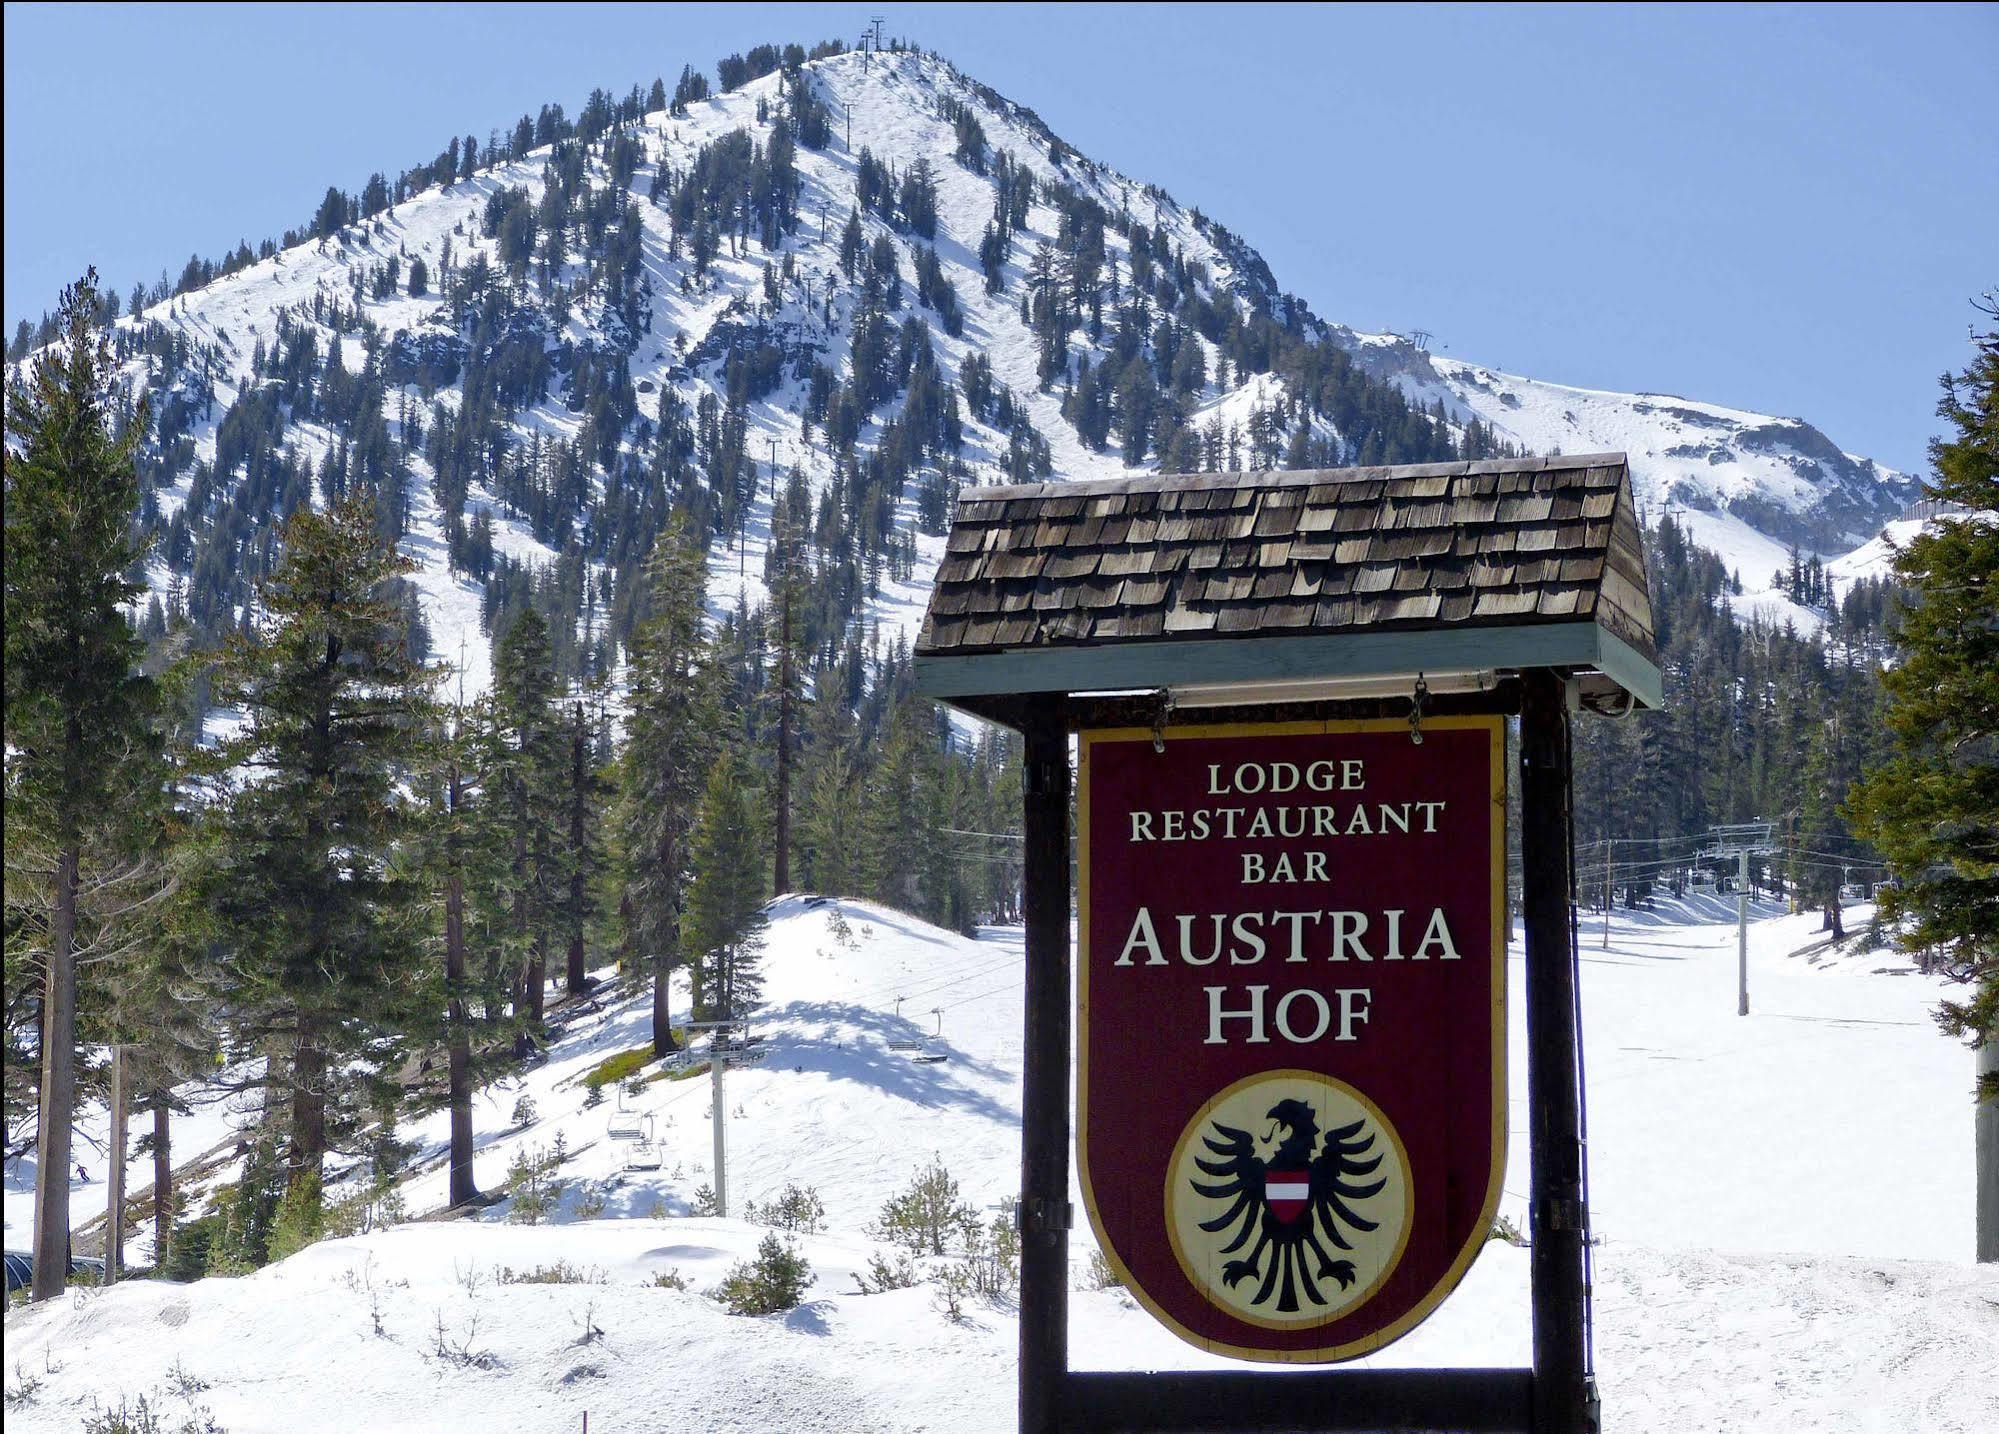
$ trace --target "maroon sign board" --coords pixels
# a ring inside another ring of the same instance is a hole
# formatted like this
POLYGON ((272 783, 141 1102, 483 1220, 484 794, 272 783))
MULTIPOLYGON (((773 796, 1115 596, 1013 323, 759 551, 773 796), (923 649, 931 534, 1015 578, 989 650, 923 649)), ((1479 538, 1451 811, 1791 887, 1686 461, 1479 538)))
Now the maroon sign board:
POLYGON ((1452 1291, 1486 1241, 1506 1164, 1504 774, 1501 717, 1425 719, 1417 742, 1407 721, 1326 721, 1085 731, 1079 735, 1078 1162, 1087 1211, 1108 1258, 1136 1298, 1179 1336, 1210 1351, 1267 1362, 1336 1362, 1373 1352, 1419 1324, 1452 1291))

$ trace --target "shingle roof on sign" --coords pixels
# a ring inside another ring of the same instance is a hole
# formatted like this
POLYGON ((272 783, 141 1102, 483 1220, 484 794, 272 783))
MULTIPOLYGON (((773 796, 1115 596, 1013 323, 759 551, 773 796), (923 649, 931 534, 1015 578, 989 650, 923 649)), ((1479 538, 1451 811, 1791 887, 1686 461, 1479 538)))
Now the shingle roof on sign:
POLYGON ((1652 660, 1656 655, 1640 537, 1624 454, 1596 455, 1360 469, 1182 475, 966 489, 960 498, 915 652, 945 656, 1150 639, 1275 636, 1594 621, 1652 660))

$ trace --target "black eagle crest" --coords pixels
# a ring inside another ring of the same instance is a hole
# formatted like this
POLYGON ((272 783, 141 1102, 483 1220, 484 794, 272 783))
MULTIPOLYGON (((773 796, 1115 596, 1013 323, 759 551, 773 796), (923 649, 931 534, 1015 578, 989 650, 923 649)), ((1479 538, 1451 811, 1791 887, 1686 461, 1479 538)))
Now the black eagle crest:
POLYGON ((1330 1278, 1346 1289, 1357 1277, 1352 1260, 1334 1258, 1327 1244, 1344 1251, 1353 1249, 1342 1230, 1373 1231, 1379 1224, 1359 1214, 1349 1202, 1363 1200, 1385 1188, 1386 1177, 1361 1183, 1381 1165, 1382 1155, 1365 1156, 1376 1141, 1361 1119, 1329 1131, 1315 1156, 1320 1132, 1316 1111, 1302 1099, 1286 1098, 1272 1107, 1265 1117, 1285 1133, 1267 1161, 1258 1155, 1250 1133, 1211 1120, 1213 1133, 1202 1138, 1216 1159, 1196 1158, 1197 1166, 1216 1181, 1189 1180, 1194 1191, 1207 1198, 1232 1202, 1223 1214, 1199 1224, 1205 1232, 1233 1231, 1220 1253, 1230 1256, 1256 1236, 1248 1257, 1227 1261, 1221 1278, 1231 1289, 1247 1278, 1261 1279, 1251 1303, 1262 1307, 1276 1294, 1278 1312, 1297 1312, 1300 1294, 1317 1306, 1327 1304, 1317 1282, 1330 1278))

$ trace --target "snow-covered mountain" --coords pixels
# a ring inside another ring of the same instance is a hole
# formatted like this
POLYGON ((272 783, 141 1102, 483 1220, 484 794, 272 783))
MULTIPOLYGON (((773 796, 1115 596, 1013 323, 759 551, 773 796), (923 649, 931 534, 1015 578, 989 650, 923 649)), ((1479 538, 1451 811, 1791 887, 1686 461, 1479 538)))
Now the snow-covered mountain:
MULTIPOLYGON (((1800 418, 1783 418, 1665 394, 1631 394, 1584 389, 1526 378, 1428 352, 1408 338, 1392 334, 1354 334, 1343 336, 1371 373, 1390 378, 1419 403, 1443 401, 1454 418, 1474 417, 1534 452, 1624 451, 1629 455, 1637 498, 1651 521, 1670 513, 1698 544, 1720 554, 1742 577, 1753 602, 1767 590, 1769 575, 1788 561, 1790 548, 1830 559, 1881 546, 1882 528, 1900 517, 1918 495, 1919 482, 1876 461, 1844 451, 1816 427, 1800 418)), ((1842 582, 1886 573, 1886 563, 1846 558, 1832 568, 1842 582)))
POLYGON ((932 55, 841 53, 673 107, 629 106, 549 144, 502 144, 350 199, 317 233, 120 320, 129 383, 151 392, 160 435, 148 465, 147 511, 160 525, 150 576, 162 601, 216 632, 239 620, 278 517, 310 493, 387 484, 437 657, 463 663, 469 688, 484 686, 495 579, 566 593, 580 643, 615 641, 631 578, 668 505, 698 503, 710 520, 713 606, 758 605, 781 475, 797 470, 819 515, 810 540, 833 620, 909 636, 919 621, 953 488, 1026 476, 1105 478, 1127 469, 1403 461, 1491 451, 1627 450, 1649 514, 1672 511, 1741 573, 1747 610, 1790 608, 1764 587, 1792 544, 1831 558, 1865 542, 1913 496, 1904 476, 1844 452, 1810 424, 1661 396, 1590 392, 1514 377, 1324 321, 1287 293, 1248 242, 1165 193, 1075 152, 1037 117, 932 55))

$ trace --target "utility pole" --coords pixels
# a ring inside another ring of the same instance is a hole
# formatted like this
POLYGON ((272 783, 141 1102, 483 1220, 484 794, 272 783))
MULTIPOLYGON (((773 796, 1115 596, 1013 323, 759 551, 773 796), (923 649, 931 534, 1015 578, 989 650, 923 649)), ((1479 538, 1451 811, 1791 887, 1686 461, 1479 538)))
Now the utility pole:
POLYGON ((711 1040, 711 1089, 713 1104, 712 1127, 715 1205, 717 1215, 726 1218, 728 1214, 726 1163, 727 1141, 724 1073, 727 1059, 717 1048, 722 1043, 719 1030, 711 1040))
POLYGON ((1747 846, 1738 850, 1739 865, 1738 882, 1738 1016, 1749 1015, 1749 1002, 1747 978, 1748 855, 1747 846))
POLYGON ((1711 844, 1699 855, 1716 858, 1737 857, 1738 872, 1738 1016, 1747 1016, 1749 1012, 1747 969, 1747 926, 1749 891, 1749 857, 1753 854, 1766 854, 1774 850, 1771 844, 1775 823, 1757 822, 1710 828, 1708 836, 1711 844))
POLYGON ((1602 926, 1602 949, 1608 950, 1613 894, 1610 860, 1610 841, 1607 826, 1602 840, 1602 855, 1604 870, 1603 888, 1604 892, 1604 914, 1602 926))

